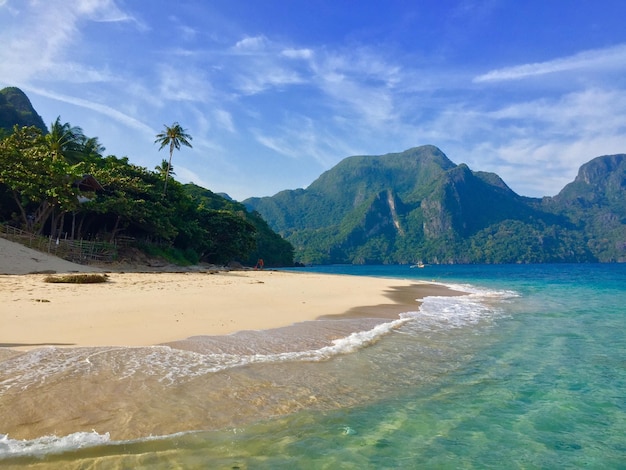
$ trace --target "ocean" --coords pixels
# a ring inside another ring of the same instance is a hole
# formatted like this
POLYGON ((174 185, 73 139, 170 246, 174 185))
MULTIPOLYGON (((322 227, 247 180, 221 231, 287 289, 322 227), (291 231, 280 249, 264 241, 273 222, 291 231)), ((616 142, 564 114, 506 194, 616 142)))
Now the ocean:
POLYGON ((0 348, 0 468, 83 469, 205 469, 535 469, 626 469, 626 264, 429 266, 412 269, 408 266, 331 266, 304 268, 308 271, 431 281, 469 293, 463 296, 429 297, 413 310, 383 324, 362 319, 326 319, 268 332, 244 332, 226 337, 198 337, 187 342, 184 350, 165 346, 146 348, 43 348, 22 355, 0 348))

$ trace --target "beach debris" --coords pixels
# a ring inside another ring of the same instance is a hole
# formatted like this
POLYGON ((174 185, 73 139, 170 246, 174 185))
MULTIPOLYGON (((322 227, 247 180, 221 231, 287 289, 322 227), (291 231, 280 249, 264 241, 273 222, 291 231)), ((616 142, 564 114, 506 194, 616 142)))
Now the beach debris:
POLYGON ((65 283, 84 284, 103 283, 108 281, 109 276, 106 274, 72 274, 70 275, 48 276, 44 278, 44 282, 51 283, 65 283))

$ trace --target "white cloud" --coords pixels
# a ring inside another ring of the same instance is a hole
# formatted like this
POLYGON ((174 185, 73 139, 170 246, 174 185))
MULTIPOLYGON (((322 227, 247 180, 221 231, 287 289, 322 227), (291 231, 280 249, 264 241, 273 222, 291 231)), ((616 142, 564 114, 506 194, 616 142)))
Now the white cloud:
POLYGON ((257 36, 255 37, 246 37, 235 44, 234 49, 241 52, 254 52, 262 50, 266 48, 269 43, 268 39, 264 36, 257 36))
POLYGON ((507 121, 523 123, 529 134, 534 134, 536 138, 548 139, 552 136, 567 136, 578 139, 583 139, 597 135, 625 132, 626 126, 622 118, 626 113, 626 90, 610 90, 594 88, 571 93, 555 98, 543 98, 528 102, 513 104, 486 114, 487 118, 502 122, 505 127, 507 121))
POLYGON ((210 101, 212 90, 211 84, 204 71, 188 66, 183 69, 164 64, 159 69, 159 99, 163 101, 185 101, 206 103, 210 101))
POLYGON ((83 20, 106 22, 137 21, 131 16, 123 12, 113 0, 77 0, 70 2, 63 0, 50 0, 45 2, 25 2, 16 7, 15 20, 6 28, 0 29, 0 41, 5 45, 0 50, 0 74, 5 81, 18 84, 38 79, 78 82, 101 81, 110 80, 111 76, 105 71, 98 70, 96 66, 90 66, 77 63, 73 58, 72 49, 83 40, 80 28, 83 20))
POLYGON ((74 2, 66 2, 71 9, 85 16, 94 21, 103 22, 135 21, 135 19, 130 15, 122 11, 116 4, 115 0, 77 0, 74 2))
POLYGON ((340 131, 331 126, 327 126, 324 121, 320 122, 310 117, 302 115, 289 115, 273 135, 268 135, 267 131, 260 129, 252 129, 253 133, 257 142, 279 154, 296 160, 302 159, 315 161, 317 167, 325 170, 337 163, 340 158, 357 153, 358 146, 353 146, 351 142, 357 137, 357 131, 344 133, 345 129, 340 131))
POLYGON ((248 95, 254 95, 265 91, 270 88, 278 88, 289 85, 299 84, 304 82, 301 76, 295 71, 284 68, 276 64, 259 64, 255 71, 248 74, 243 74, 238 77, 236 83, 236 88, 242 93, 248 95))
POLYGON ((320 54, 316 54, 316 60, 311 65, 313 72, 312 82, 327 98, 329 107, 340 117, 355 119, 374 127, 392 122, 399 116, 396 107, 396 86, 401 79, 401 70, 396 64, 384 60, 378 55, 366 50, 351 50, 320 54))
POLYGON ((298 56, 307 55, 301 51, 296 51, 285 54, 285 49, 278 44, 270 41, 264 35, 256 37, 247 37, 236 43, 225 67, 222 71, 231 76, 230 82, 237 92, 246 95, 253 95, 265 92, 272 89, 282 89, 287 86, 306 83, 308 81, 304 74, 304 70, 290 60, 298 56))
POLYGON ((41 89, 28 87, 24 91, 32 92, 41 96, 95 111, 131 128, 144 132, 151 135, 157 134, 152 128, 135 118, 103 104, 87 100, 45 90, 41 89))
POLYGON ((232 114, 227 111, 223 109, 216 109, 212 112, 218 124, 224 129, 225 129, 231 133, 235 133, 235 128, 233 120, 232 114))
POLYGON ((284 49, 280 54, 291 59, 303 59, 305 60, 313 58, 314 54, 313 50, 307 48, 305 49, 284 49))
POLYGON ((526 64, 493 70, 474 78, 474 82, 489 82, 509 80, 516 80, 536 76, 560 72, 565 72, 583 69, 621 69, 626 67, 626 44, 621 44, 616 46, 603 49, 590 50, 581 52, 577 54, 544 62, 526 64))

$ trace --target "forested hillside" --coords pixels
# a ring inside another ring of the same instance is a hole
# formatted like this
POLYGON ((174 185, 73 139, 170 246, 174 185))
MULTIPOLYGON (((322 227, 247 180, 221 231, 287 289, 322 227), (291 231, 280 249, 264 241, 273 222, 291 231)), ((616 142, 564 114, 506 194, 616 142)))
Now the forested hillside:
MULTIPOLYGON (((56 120, 45 133, 37 126, 24 126, 19 123, 36 120, 36 114, 31 106, 31 112, 21 111, 23 121, 18 122, 0 138, 0 222, 36 234, 45 235, 52 238, 98 240, 118 246, 121 239, 125 245, 164 257, 180 264, 192 264, 200 261, 221 264, 237 261, 253 266, 261 256, 267 266, 289 266, 293 264, 293 247, 270 228, 259 215, 248 211, 243 205, 224 198, 196 185, 182 185, 173 178, 175 172, 165 162, 152 170, 132 164, 128 159, 104 154, 104 148, 96 137, 86 137, 81 128, 56 120)), ((24 94, 20 102, 29 101, 24 94)), ((13 88, 8 93, 17 96, 13 88)))
POLYGON ((357 156, 347 158, 321 176, 306 189, 283 191, 272 197, 248 199, 244 202, 249 209, 258 211, 272 227, 294 244, 297 260, 306 263, 513 263, 626 261, 626 212, 625 201, 626 173, 623 155, 598 158, 582 168, 579 177, 555 198, 534 199, 517 195, 495 174, 471 170, 466 164, 456 165, 434 146, 423 146, 398 153, 376 156, 357 156))

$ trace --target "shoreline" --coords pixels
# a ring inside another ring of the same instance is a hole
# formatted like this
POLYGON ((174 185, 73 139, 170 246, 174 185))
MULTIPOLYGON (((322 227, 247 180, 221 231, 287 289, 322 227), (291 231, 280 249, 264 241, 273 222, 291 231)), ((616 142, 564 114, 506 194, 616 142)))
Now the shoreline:
POLYGON ((0 312, 0 322, 4 325, 0 335, 0 347, 20 351, 27 351, 47 346, 68 347, 91 347, 108 346, 141 347, 181 341, 196 336, 220 336, 248 330, 269 330, 307 321, 361 317, 396 318, 400 313, 419 309, 419 299, 429 295, 460 295, 444 286, 406 280, 267 270, 263 271, 236 271, 172 273, 166 272, 110 272, 108 282, 101 284, 46 284, 42 274, 0 275, 0 303, 5 306, 0 312))
POLYGON ((8 352, 28 351, 48 346, 67 347, 137 347, 179 343, 196 336, 222 336, 250 330, 265 331, 315 320, 373 318, 383 321, 398 318, 400 313, 418 310, 421 298, 431 295, 463 295, 442 285, 403 279, 394 279, 273 270, 225 270, 199 266, 183 269, 167 266, 158 268, 147 266, 96 266, 75 264, 0 237, 0 314, 0 349, 8 352), (106 273, 109 281, 99 284, 56 284, 43 282, 47 274, 94 272, 106 273))

